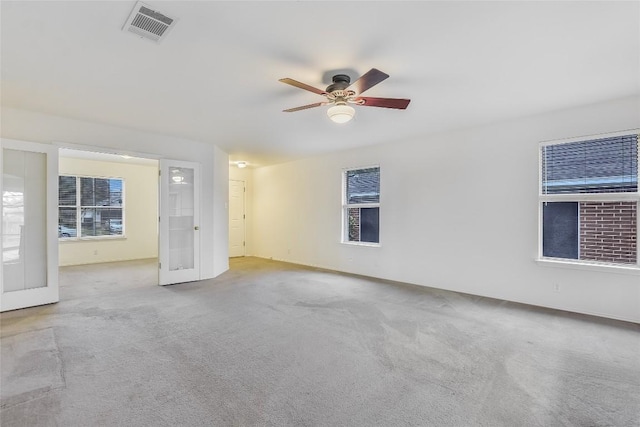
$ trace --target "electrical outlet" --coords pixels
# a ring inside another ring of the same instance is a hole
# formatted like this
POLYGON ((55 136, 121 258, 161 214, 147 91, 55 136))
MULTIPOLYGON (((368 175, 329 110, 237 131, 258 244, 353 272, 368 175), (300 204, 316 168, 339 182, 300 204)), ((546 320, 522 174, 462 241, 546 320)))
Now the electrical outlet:
POLYGON ((560 292, 560 290, 561 288, 559 283, 554 283, 553 286, 553 290, 556 292, 560 292))
POLYGON ((94 255, 98 255, 98 250, 94 250, 93 253, 94 255))

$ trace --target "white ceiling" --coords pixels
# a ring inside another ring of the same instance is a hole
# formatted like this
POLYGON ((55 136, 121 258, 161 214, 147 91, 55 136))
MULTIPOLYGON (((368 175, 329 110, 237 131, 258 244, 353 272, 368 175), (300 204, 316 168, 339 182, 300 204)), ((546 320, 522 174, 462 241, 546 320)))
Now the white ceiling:
POLYGON ((441 131, 467 127, 603 101, 640 93, 640 2, 343 2, 305 1, 265 2, 166 1, 148 0, 146 4, 180 21, 159 45, 121 30, 136 1, 1 2, 1 55, 2 105, 183 137, 214 144, 228 152, 233 160, 248 160, 256 166, 348 148, 403 140, 441 131), (278 82, 278 78, 289 77, 324 89, 333 70, 350 69, 361 75, 374 66, 392 77, 367 92, 368 96, 412 98, 407 111, 357 106, 356 119, 344 125, 333 124, 326 116, 324 107, 286 114, 280 110, 323 100, 320 96, 278 82))

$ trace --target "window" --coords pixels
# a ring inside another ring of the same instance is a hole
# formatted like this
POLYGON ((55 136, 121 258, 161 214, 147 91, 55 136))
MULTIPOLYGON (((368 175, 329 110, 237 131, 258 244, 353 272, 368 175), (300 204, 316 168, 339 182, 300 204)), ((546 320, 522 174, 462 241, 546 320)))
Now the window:
POLYGON ((585 140, 560 143, 549 143, 541 145, 541 185, 540 189, 541 213, 541 258, 554 258, 589 263, 604 263, 631 266, 640 266, 638 255, 638 207, 640 196, 638 189, 638 135, 626 133, 585 140))
POLYGON ((350 169, 344 171, 343 221, 343 242, 379 243, 379 220, 380 198, 380 167, 371 167, 360 169, 350 169))
POLYGON ((124 184, 122 179, 114 178, 102 178, 71 176, 59 176, 59 217, 58 234, 59 238, 78 238, 112 236, 123 236, 123 196, 124 184))

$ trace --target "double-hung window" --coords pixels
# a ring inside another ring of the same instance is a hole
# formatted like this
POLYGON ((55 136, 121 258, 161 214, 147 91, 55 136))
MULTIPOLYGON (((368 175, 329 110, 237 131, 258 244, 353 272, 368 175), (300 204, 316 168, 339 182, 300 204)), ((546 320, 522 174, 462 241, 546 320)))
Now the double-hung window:
POLYGON ((124 181, 119 178, 106 178, 71 176, 59 176, 59 210, 58 233, 59 238, 78 238, 116 236, 123 236, 123 213, 124 181))
POLYGON ((540 148, 541 162, 540 178, 541 242, 540 254, 542 259, 570 260, 574 262, 594 264, 610 264, 636 267, 640 266, 638 255, 638 206, 640 199, 638 188, 638 135, 636 131, 558 143, 543 143, 540 148))
POLYGON ((343 180, 343 233, 342 242, 347 243, 358 243, 379 244, 380 181, 380 167, 373 167, 354 169, 348 169, 344 171, 343 180))

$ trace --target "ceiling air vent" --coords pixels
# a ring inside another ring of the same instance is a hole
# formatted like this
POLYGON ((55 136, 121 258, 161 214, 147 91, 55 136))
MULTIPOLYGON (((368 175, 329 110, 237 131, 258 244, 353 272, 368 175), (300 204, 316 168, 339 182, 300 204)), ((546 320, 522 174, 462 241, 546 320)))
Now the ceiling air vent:
POLYGON ((160 12, 141 2, 137 2, 131 14, 123 27, 123 31, 128 31, 146 39, 152 40, 158 43, 167 35, 170 29, 174 26, 176 19, 168 17, 160 12))

